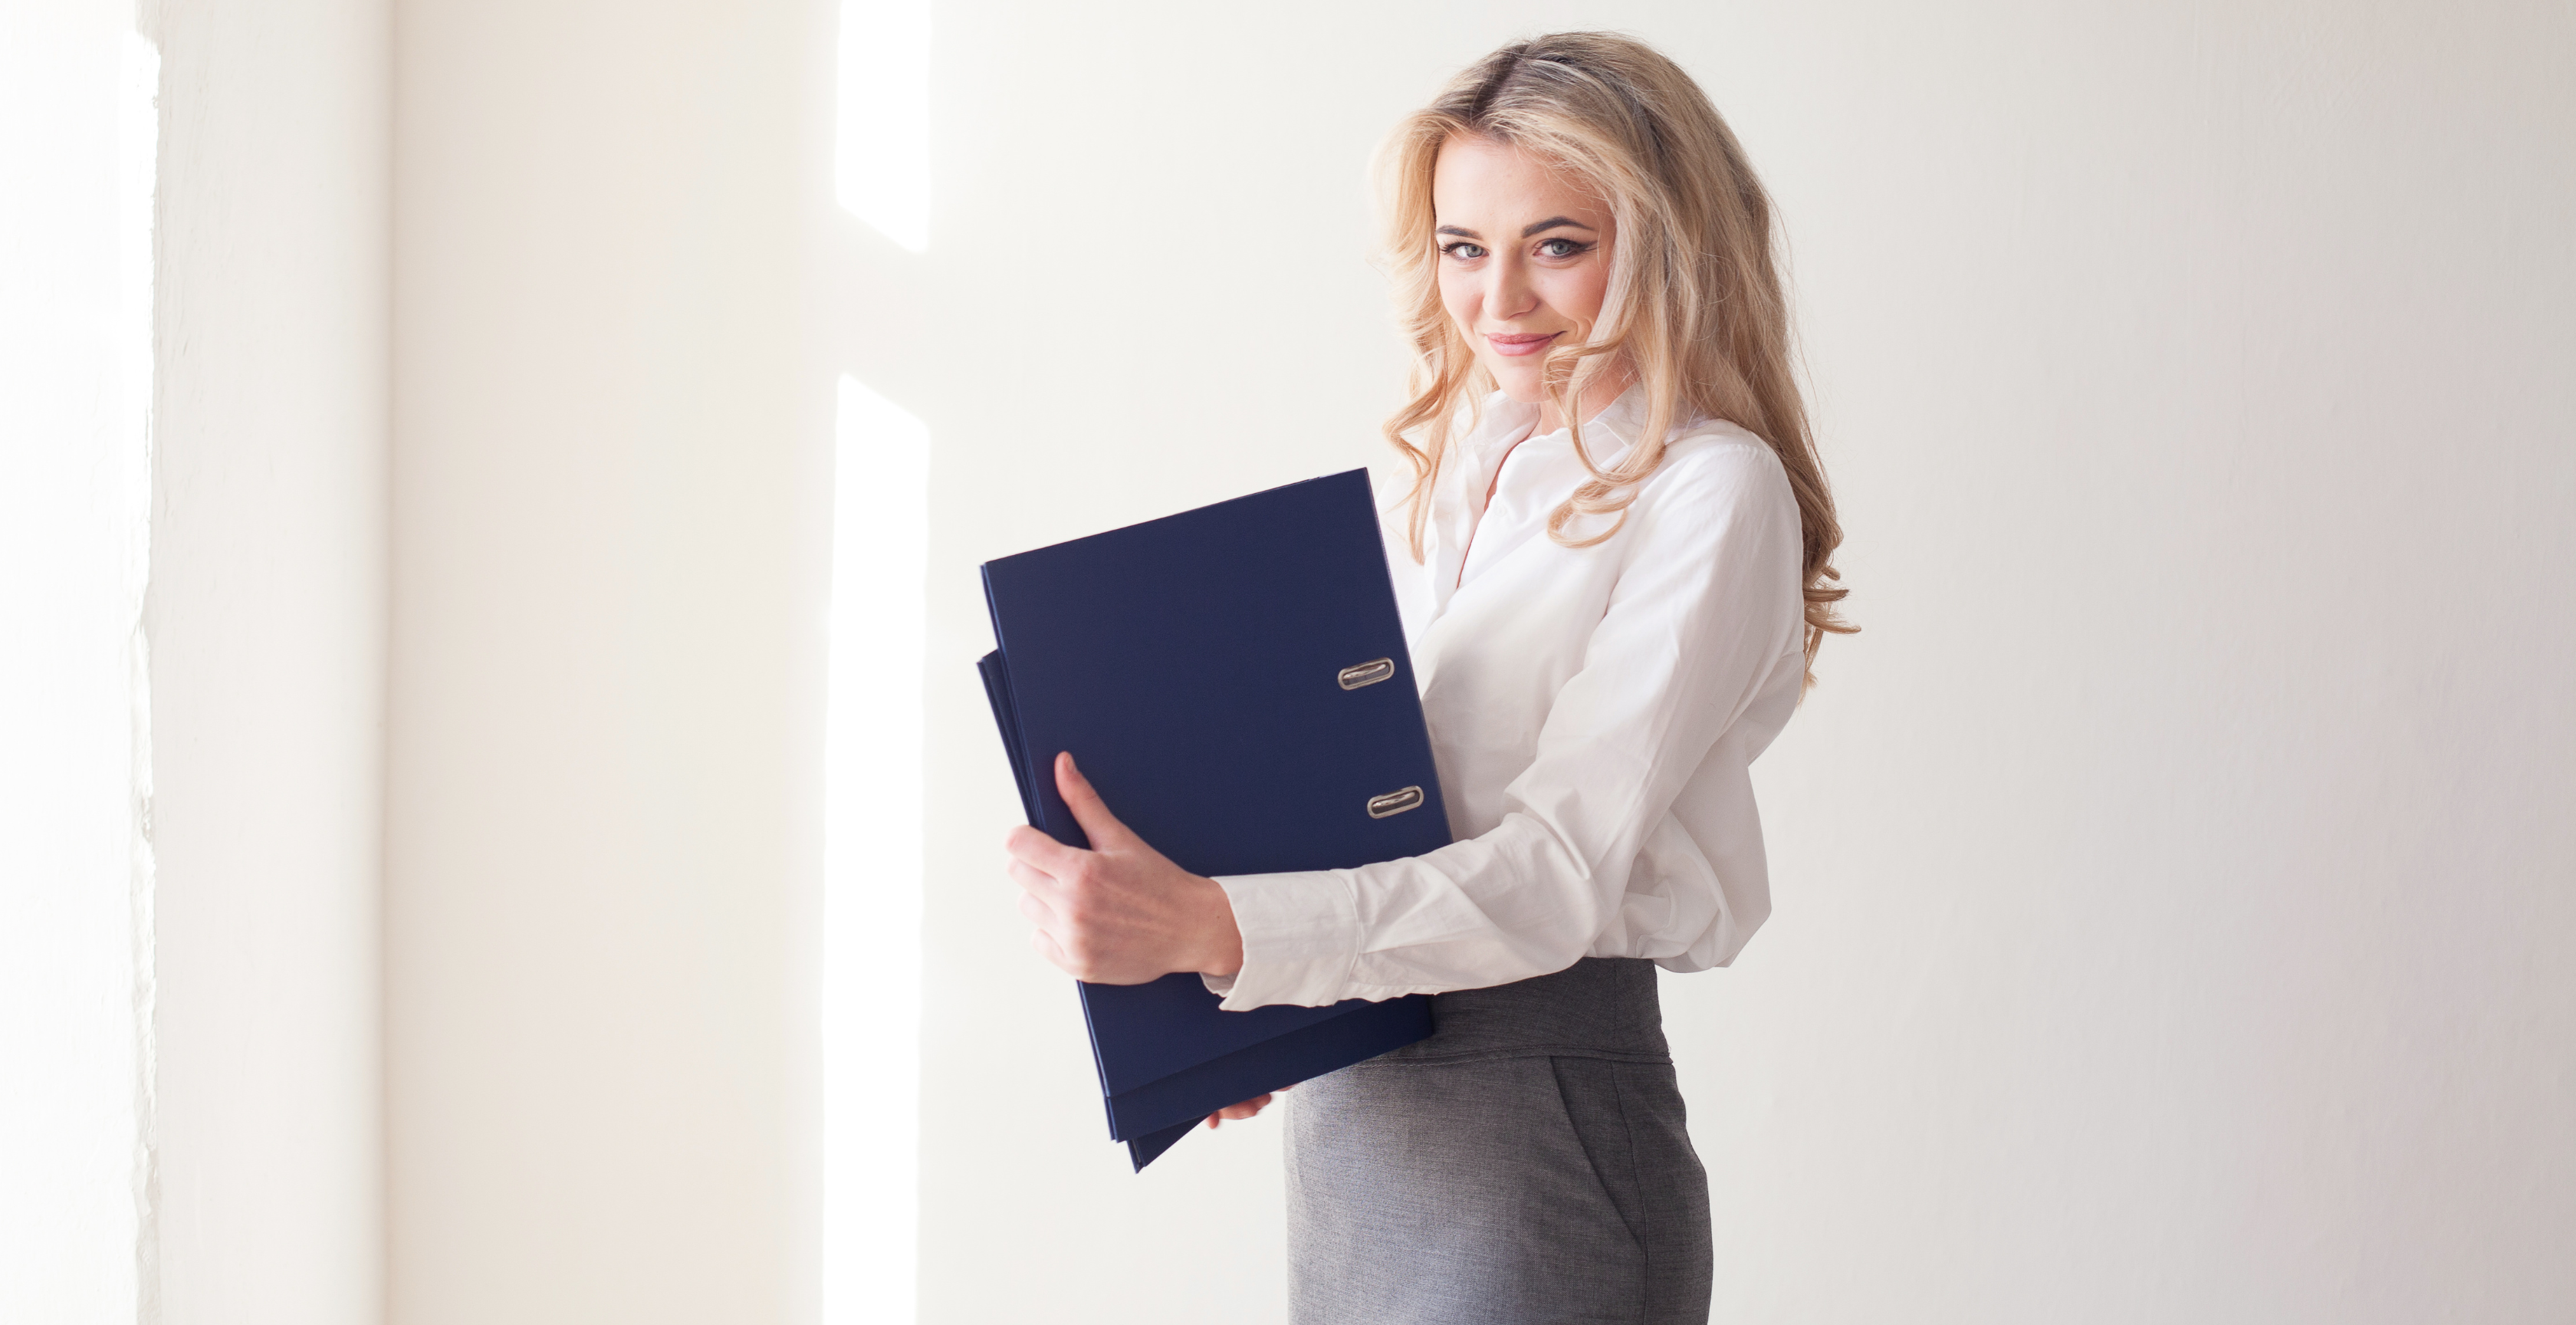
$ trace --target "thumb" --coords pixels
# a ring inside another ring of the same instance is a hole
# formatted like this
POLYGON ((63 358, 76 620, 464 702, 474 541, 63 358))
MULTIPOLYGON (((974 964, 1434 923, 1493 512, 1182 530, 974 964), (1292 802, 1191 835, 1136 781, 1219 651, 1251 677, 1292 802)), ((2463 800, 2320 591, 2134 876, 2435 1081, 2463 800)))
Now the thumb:
POLYGON ((1121 845, 1134 840, 1133 835, 1110 811, 1099 794, 1078 769, 1070 752, 1059 752, 1055 770, 1058 791, 1095 851, 1110 849, 1113 844, 1121 845))

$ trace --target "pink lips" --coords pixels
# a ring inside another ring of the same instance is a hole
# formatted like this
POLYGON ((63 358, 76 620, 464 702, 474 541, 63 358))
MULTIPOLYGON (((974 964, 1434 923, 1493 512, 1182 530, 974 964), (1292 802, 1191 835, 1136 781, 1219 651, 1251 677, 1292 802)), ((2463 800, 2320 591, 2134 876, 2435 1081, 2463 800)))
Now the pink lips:
POLYGON ((1497 354, 1515 357, 1537 353, 1562 333, 1538 334, 1487 334, 1486 339, 1497 354))

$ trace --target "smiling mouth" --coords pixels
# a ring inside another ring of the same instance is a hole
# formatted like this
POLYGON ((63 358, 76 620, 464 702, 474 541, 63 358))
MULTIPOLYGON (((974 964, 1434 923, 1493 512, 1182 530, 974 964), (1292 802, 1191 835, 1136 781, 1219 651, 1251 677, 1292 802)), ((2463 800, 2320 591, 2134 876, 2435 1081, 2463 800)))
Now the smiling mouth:
POLYGON ((1489 334, 1485 337, 1494 351, 1502 356, 1517 357, 1538 353, 1563 332, 1536 334, 1489 334))

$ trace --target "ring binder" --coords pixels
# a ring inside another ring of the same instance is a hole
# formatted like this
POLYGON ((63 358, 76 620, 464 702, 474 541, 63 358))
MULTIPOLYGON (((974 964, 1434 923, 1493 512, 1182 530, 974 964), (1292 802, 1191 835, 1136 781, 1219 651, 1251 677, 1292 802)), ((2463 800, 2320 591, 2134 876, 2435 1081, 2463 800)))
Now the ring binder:
POLYGON ((1409 786, 1396 791, 1372 798, 1367 804, 1368 813, 1372 819, 1383 819, 1418 807, 1424 802, 1425 796, 1421 786, 1409 786))
POLYGON ((1395 669, 1392 659, 1384 657, 1342 669, 1338 675, 1339 687, 1346 691, 1354 690, 1383 681, 1394 675, 1395 669))
MULTIPOLYGON (((1057 751, 1071 751, 1119 819, 1183 869, 1207 876, 1332 869, 1427 853, 1451 840, 1366 470, 1354 470, 991 561, 982 568, 997 649, 978 664, 1029 822, 1071 847, 1088 845, 1050 776, 1057 751), (1335 675, 1342 693, 1323 694, 1322 676, 1335 675)), ((1433 1033, 1427 996, 1226 1011, 1197 974, 1173 974, 1141 985, 1078 985, 1111 1133, 1140 1170, 1217 1109, 1356 1063, 1433 1033)))

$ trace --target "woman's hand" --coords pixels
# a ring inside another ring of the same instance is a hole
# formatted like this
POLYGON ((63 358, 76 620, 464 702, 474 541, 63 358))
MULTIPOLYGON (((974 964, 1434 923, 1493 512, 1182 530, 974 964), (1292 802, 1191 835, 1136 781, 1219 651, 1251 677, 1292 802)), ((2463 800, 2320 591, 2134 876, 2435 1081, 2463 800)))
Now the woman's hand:
POLYGON ((1218 1127, 1221 1121, 1240 1121, 1253 1117, 1274 1100, 1276 1094, 1264 1094, 1253 1099, 1223 1108, 1207 1117, 1207 1126, 1212 1129, 1218 1127))
MULTIPOLYGON (((1017 827, 1006 839, 1011 878, 1025 890, 1019 909, 1037 926, 1031 945, 1075 978, 1094 983, 1138 985, 1178 971, 1228 976, 1241 970, 1241 939, 1229 901, 1218 883, 1180 869, 1118 822, 1067 753, 1059 753, 1054 769, 1059 792, 1092 844, 1091 851, 1065 846, 1033 827, 1017 827)), ((1256 1101, 1224 1110, 1258 1110, 1256 1101)))

